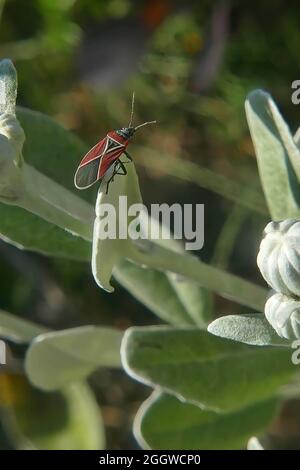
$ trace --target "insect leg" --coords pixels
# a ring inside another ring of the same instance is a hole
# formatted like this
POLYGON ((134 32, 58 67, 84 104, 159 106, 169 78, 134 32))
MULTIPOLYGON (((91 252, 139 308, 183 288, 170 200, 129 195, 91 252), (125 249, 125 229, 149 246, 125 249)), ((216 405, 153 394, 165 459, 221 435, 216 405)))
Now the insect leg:
POLYGON ((124 151, 124 153, 127 157, 129 161, 123 162, 124 163, 128 163, 133 161, 133 158, 126 152, 128 151, 124 151))
POLYGON ((108 194, 108 191, 110 183, 114 181, 113 180, 115 175, 116 174, 118 173, 114 173, 111 177, 107 182, 106 187, 106 194, 108 194))
POLYGON ((106 186, 106 194, 108 193, 109 185, 114 179, 115 174, 117 174, 118 161, 116 162, 115 163, 113 168, 113 172, 111 176, 108 180, 106 186))
POLYGON ((106 194, 108 193, 109 185, 110 183, 114 181, 115 174, 116 175, 126 175, 127 173, 126 169, 123 163, 119 160, 117 160, 114 165, 113 173, 107 182, 106 189, 106 194), (122 170, 122 172, 119 171, 122 170))
POLYGON ((116 169, 116 172, 113 174, 122 175, 127 175, 127 171, 125 167, 124 163, 128 163, 127 162, 123 162, 120 160, 119 159, 118 164, 119 164, 116 169), (122 172, 119 171, 122 170, 122 172))

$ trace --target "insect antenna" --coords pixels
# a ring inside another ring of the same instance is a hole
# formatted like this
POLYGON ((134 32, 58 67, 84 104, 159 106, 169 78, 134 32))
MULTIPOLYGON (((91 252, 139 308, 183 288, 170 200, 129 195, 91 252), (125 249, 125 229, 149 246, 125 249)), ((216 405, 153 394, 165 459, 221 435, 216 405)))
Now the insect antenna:
MULTIPOLYGON (((131 109, 130 120, 128 126, 129 129, 132 125, 134 111, 135 97, 135 92, 133 92, 132 99, 131 109)), ((134 130, 136 131, 137 129, 147 125, 156 123, 156 121, 148 121, 150 122, 146 122, 135 127, 134 130)))
POLYGON ((135 94, 135 92, 133 92, 132 99, 131 109, 130 120, 128 126, 129 127, 133 126, 132 125, 133 116, 134 112, 135 94))
POLYGON ((143 123, 139 125, 134 128, 135 130, 135 131, 140 128, 150 124, 154 124, 158 121, 155 120, 153 121, 151 121, 143 123))

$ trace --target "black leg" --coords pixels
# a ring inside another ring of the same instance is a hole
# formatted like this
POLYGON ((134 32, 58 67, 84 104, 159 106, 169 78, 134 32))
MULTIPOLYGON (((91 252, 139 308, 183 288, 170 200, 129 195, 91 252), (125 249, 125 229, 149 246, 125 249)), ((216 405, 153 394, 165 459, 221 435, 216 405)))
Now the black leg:
POLYGON ((127 171, 124 164, 125 163, 127 162, 122 162, 120 159, 118 162, 119 165, 116 168, 116 172, 113 174, 122 175, 127 175, 127 171), (119 171, 122 170, 122 172, 119 171))
POLYGON ((121 176, 127 175, 127 171, 124 165, 124 163, 119 160, 116 160, 118 161, 114 164, 114 168, 113 173, 109 180, 107 181, 106 190, 106 194, 108 194, 109 184, 114 180, 114 176, 117 175, 123 175, 121 176), (119 171, 122 170, 122 172, 119 171))
POLYGON ((109 185, 112 180, 112 178, 110 178, 107 183, 106 186, 106 194, 108 194, 109 185))
POLYGON ((122 163, 128 163, 133 161, 132 157, 125 151, 124 152, 124 153, 127 157, 129 161, 125 162, 122 163))
POLYGON ((113 173, 112 175, 107 182, 106 187, 106 194, 108 194, 109 185, 113 180, 116 173, 116 169, 118 164, 117 161, 114 165, 113 173))

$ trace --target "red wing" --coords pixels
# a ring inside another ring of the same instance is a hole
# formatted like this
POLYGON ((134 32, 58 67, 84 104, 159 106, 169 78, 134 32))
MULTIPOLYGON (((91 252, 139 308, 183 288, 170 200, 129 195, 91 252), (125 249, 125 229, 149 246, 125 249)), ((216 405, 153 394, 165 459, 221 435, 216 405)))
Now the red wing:
POLYGON ((124 150, 124 148, 117 148, 117 149, 111 152, 107 153, 105 153, 101 159, 99 167, 98 176, 98 178, 103 178, 105 174, 112 164, 120 157, 124 150))
POLYGON ((79 167, 81 167, 89 163, 95 159, 100 157, 103 153, 105 149, 107 142, 107 137, 105 137, 105 138, 98 142, 95 146, 90 149, 80 162, 79 167))
POLYGON ((77 189, 85 189, 93 185, 97 181, 103 177, 107 170, 116 159, 121 155, 125 148, 125 146, 109 136, 107 136, 93 147, 84 157, 80 163, 74 177, 74 183, 77 189))

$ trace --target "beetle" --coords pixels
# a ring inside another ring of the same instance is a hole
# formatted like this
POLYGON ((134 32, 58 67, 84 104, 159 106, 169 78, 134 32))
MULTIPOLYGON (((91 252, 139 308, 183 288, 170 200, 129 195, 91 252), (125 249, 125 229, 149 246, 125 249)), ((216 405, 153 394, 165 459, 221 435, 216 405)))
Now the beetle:
POLYGON ((109 185, 114 179, 115 175, 127 175, 125 164, 132 162, 132 158, 128 153, 126 149, 130 141, 137 129, 150 124, 157 123, 153 121, 146 122, 135 127, 132 126, 132 122, 134 109, 134 94, 133 92, 130 120, 128 126, 120 129, 111 131, 93 147, 88 152, 81 161, 76 171, 74 178, 74 184, 77 189, 86 189, 90 187, 98 181, 106 181, 106 194, 108 193, 109 185), (120 157, 125 154, 128 159, 127 161, 121 161, 120 157))

